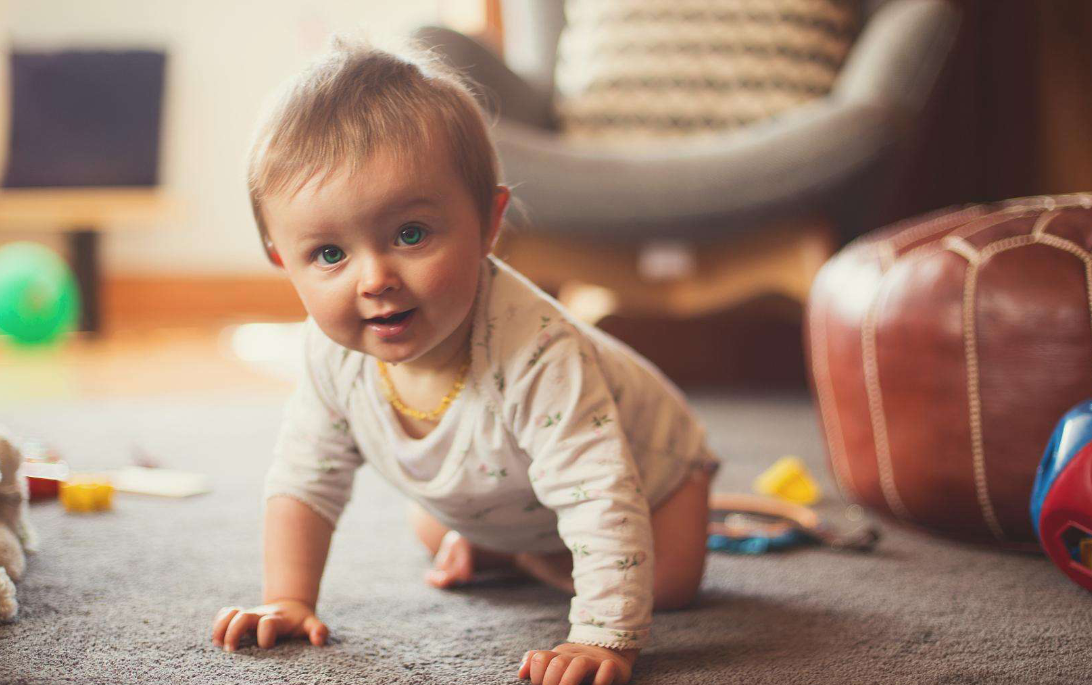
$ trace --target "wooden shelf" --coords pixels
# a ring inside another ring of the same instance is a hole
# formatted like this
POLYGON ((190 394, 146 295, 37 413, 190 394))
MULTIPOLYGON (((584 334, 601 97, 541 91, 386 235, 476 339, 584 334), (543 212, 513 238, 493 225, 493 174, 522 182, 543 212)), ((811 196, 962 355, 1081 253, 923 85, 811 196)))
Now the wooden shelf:
POLYGON ((0 231, 62 231, 77 227, 91 228, 96 231, 105 231, 131 227, 135 224, 151 221, 159 222, 179 214, 180 206, 176 200, 158 187, 121 187, 99 188, 73 187, 69 188, 20 188, 0 189, 0 231))
POLYGON ((69 245, 73 267, 79 286, 82 300, 80 329, 93 333, 100 329, 100 283, 98 247, 100 233, 119 229, 147 227, 151 224, 160 225, 166 219, 176 218, 180 212, 180 203, 158 187, 80 187, 52 188, 16 188, 0 189, 0 232, 32 231, 63 233, 69 245))

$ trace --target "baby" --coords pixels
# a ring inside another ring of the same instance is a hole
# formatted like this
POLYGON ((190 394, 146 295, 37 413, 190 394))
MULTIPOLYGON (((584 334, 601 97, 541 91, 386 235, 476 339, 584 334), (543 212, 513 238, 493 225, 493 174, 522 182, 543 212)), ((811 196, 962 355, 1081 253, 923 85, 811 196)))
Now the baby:
POLYGON ((491 254, 511 193, 498 182, 498 161, 482 110, 458 73, 419 50, 385 51, 337 37, 329 54, 292 81, 263 118, 249 156, 249 187, 255 219, 269 258, 288 274, 309 315, 305 328, 305 375, 289 402, 265 487, 264 604, 248 609, 224 607, 214 619, 212 640, 231 652, 248 633, 265 649, 283 637, 305 637, 322 646, 329 630, 314 613, 332 532, 350 496, 355 471, 366 462, 410 499, 412 525, 434 560, 425 581, 440 589, 467 582, 478 569, 508 567, 572 594, 568 641, 550 649, 525 652, 517 677, 539 683, 627 683, 638 651, 648 644, 652 611, 684 607, 694 599, 703 574, 710 480, 720 463, 707 449, 704 431, 676 387, 630 347, 571 317, 559 303, 491 254))

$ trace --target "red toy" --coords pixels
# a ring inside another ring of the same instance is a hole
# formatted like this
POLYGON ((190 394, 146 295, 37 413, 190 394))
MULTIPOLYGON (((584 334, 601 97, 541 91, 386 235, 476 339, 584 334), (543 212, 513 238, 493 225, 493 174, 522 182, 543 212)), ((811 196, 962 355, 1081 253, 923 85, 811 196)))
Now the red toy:
POLYGON ((1092 402, 1083 402, 1066 414, 1059 423, 1048 445, 1038 471, 1031 500, 1032 521, 1036 526, 1042 547, 1056 566, 1074 582, 1088 590, 1092 590, 1092 402))
POLYGON ((1088 507, 1092 500, 1092 443, 1079 451, 1069 465, 1055 479, 1043 503, 1043 512, 1040 524, 1042 546, 1055 564, 1072 580, 1088 590, 1092 590, 1092 567, 1088 566, 1089 544, 1092 540, 1092 510, 1088 507))
POLYGON ((22 468, 22 472, 27 478, 30 499, 35 500, 59 497, 59 483, 68 477, 69 469, 66 463, 54 456, 46 460, 25 458, 22 468))

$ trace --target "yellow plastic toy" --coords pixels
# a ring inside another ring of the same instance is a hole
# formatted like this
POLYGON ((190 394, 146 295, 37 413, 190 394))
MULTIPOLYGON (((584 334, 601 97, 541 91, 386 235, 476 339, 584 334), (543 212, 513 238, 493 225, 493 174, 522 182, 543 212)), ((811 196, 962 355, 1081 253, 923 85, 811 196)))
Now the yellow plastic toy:
POLYGON ((109 480, 95 475, 78 475, 69 477, 66 481, 62 481, 59 486, 59 499, 68 512, 87 512, 108 510, 112 508, 112 497, 114 489, 109 480))
POLYGON ((780 498, 787 501, 806 506, 816 503, 821 497, 820 489, 801 460, 794 456, 784 456, 754 480, 752 487, 756 493, 780 498))

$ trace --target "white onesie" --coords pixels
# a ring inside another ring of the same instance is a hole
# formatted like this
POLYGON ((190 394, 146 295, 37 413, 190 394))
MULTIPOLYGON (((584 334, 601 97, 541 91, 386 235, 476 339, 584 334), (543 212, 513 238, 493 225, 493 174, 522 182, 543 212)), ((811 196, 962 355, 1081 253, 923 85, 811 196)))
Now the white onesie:
POLYGON ((471 363, 465 387, 429 434, 418 441, 407 436, 381 391, 375 359, 335 344, 309 318, 305 327, 305 376, 289 401, 265 486, 265 496, 286 495, 299 499, 335 526, 350 496, 355 470, 366 462, 445 525, 477 545, 510 553, 572 551, 575 595, 571 603, 569 642, 636 649, 648 645, 653 601, 651 511, 683 482, 692 468, 714 471, 720 462, 706 447, 705 431, 678 390, 658 369, 622 342, 567 315, 559 303, 501 261, 489 255, 482 264, 471 329, 471 363))

